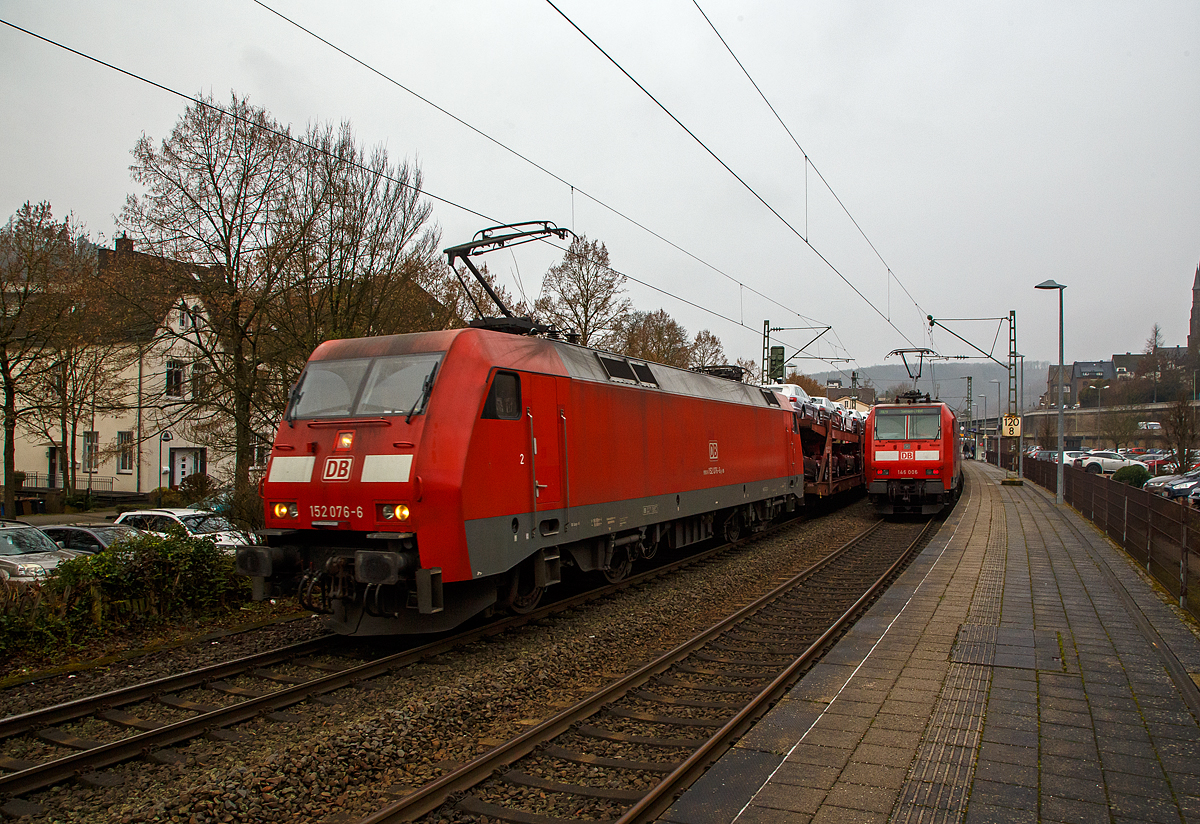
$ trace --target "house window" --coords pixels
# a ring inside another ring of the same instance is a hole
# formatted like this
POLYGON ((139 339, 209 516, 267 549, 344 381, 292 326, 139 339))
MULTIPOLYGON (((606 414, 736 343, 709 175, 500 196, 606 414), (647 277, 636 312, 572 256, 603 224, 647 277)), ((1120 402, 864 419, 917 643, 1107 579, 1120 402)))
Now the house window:
POLYGON ((131 473, 133 470, 133 431, 118 431, 117 436, 118 457, 117 464, 117 471, 120 473, 131 473))
POLYGON ((197 362, 192 364, 192 399, 195 401, 208 400, 211 384, 211 376, 207 364, 197 362))
POLYGON ((95 431, 87 431, 83 433, 83 470, 86 472, 96 472, 99 464, 99 433, 95 431))
POLYGON ((166 367, 165 384, 165 394, 169 397, 182 397, 183 393, 183 378, 184 366, 182 362, 178 361, 167 361, 166 367))
POLYGON ((272 442, 259 436, 255 436, 254 447, 254 464, 252 469, 260 469, 265 468, 272 446, 272 442))

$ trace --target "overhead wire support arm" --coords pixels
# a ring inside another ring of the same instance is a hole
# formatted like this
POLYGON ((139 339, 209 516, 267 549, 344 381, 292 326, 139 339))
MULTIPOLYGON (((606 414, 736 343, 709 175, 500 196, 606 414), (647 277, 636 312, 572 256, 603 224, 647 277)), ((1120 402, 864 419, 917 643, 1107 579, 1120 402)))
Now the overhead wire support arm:
MULTIPOLYGON (((936 326, 942 328, 953 336, 977 351, 985 358, 989 359, 1001 366, 1008 368, 1008 364, 1001 362, 994 357, 991 353, 987 352, 947 327, 932 316, 928 314, 927 318, 931 329, 936 326)), ((990 317, 976 320, 992 320, 990 317)), ((1007 318, 998 318, 997 320, 1007 320, 1007 318)))

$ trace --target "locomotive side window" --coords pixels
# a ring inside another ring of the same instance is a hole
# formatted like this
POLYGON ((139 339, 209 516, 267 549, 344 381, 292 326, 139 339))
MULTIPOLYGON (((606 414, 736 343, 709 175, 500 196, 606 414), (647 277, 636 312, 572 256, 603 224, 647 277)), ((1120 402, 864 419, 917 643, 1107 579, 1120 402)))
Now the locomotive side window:
POLYGON ((386 357, 315 361, 309 363, 293 391, 287 419, 334 417, 366 415, 422 413, 432 387, 432 380, 444 353, 421 353, 386 357))
POLYGON ((517 375, 512 373, 498 372, 494 379, 483 409, 482 418, 487 419, 518 420, 521 416, 520 382, 517 375))

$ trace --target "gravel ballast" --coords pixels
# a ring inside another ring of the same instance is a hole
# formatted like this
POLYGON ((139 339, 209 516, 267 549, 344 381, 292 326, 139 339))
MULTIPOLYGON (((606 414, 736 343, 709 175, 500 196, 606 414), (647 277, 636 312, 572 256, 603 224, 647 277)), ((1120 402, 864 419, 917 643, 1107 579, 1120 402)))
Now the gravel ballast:
MULTIPOLYGON (((243 736, 236 742, 196 740, 179 747, 180 763, 167 765, 131 761, 110 771, 124 778, 124 786, 112 790, 67 783, 28 798, 47 809, 43 821, 100 822, 200 822, 354 821, 576 702, 601 685, 644 664, 777 585, 877 520, 866 501, 861 500, 833 513, 800 523, 691 568, 544 621, 485 640, 374 680, 368 688, 339 690, 331 705, 309 701, 286 710, 295 720, 271 721, 261 718, 234 728, 243 736)), ((320 634, 319 620, 305 619, 228 637, 203 649, 185 647, 120 663, 118 667, 0 693, 6 715, 24 703, 45 705, 301 640, 320 634)), ((636 785, 653 777, 629 776, 636 785)), ((455 812, 453 820, 470 820, 455 812)))

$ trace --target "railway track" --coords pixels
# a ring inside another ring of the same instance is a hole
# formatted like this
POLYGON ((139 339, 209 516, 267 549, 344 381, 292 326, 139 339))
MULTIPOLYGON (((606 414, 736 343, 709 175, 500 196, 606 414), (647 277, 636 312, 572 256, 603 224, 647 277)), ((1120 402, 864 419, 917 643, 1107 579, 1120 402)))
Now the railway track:
POLYGON ((882 591, 932 533, 935 520, 914 523, 879 522, 832 553, 720 623, 541 724, 362 820, 359 824, 384 824, 414 820, 436 810, 438 820, 473 820, 480 817, 523 824, 565 824, 582 820, 631 822, 653 820, 800 677, 882 591))
POLYGON ((19 801, 19 797, 75 778, 96 786, 114 786, 120 779, 101 770, 139 757, 167 763, 178 757, 172 747, 200 736, 236 742, 238 735, 232 727, 260 716, 287 720, 287 708, 308 700, 334 702, 333 692, 348 687, 371 688, 371 680, 479 639, 500 634, 699 563, 782 529, 794 521, 735 542, 684 557, 617 582, 559 600, 525 615, 514 616, 364 662, 348 660, 338 648, 341 636, 329 636, 14 716, 0 719, 0 799, 9 799, 4 811, 38 815, 38 805, 19 801), (12 746, 21 741, 53 756, 35 759, 25 756, 30 747, 12 746), (84 726, 97 732, 81 735, 84 726))

